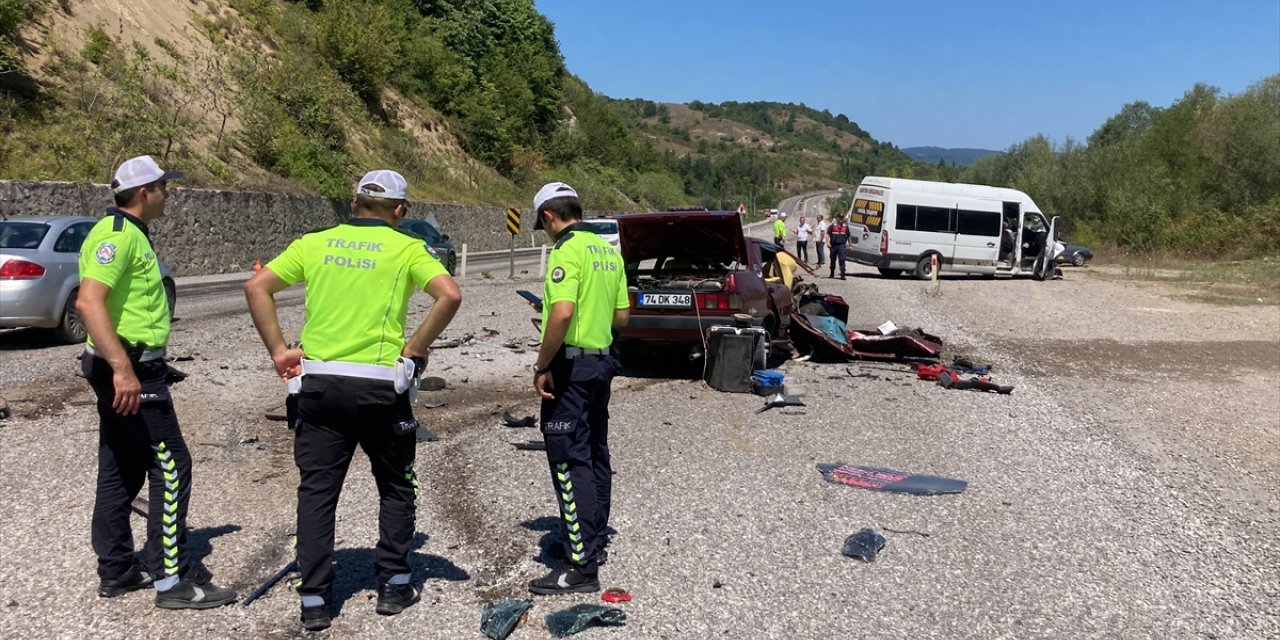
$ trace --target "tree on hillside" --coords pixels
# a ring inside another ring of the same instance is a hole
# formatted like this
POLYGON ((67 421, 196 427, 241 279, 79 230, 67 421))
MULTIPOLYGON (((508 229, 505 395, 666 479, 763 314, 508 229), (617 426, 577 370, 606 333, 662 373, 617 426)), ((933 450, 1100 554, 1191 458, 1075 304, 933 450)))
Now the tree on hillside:
POLYGON ((1160 110, 1153 107, 1143 100, 1124 105, 1120 112, 1110 118, 1089 136, 1088 143, 1091 147, 1104 147, 1130 140, 1140 136, 1148 130, 1160 110))
POLYGON ((1205 190, 1214 206, 1227 211, 1239 211, 1280 197, 1280 76, 1271 76, 1255 84, 1242 94, 1218 102, 1202 114, 1195 134, 1203 152, 1206 175, 1205 190))

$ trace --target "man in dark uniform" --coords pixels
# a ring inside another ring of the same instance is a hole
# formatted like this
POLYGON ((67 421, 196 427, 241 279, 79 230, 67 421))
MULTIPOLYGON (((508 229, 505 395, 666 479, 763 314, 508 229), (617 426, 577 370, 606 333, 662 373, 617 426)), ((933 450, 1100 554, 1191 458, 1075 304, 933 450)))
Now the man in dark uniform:
POLYGON ((147 224, 163 216, 168 197, 167 182, 182 174, 163 171, 150 156, 139 156, 126 161, 117 170, 111 185, 116 205, 93 227, 82 246, 79 262, 80 285, 76 305, 89 335, 85 353, 81 358, 82 371, 96 394, 100 420, 97 492, 92 521, 92 545, 98 556, 99 596, 112 597, 154 585, 156 606, 170 609, 211 608, 235 601, 235 592, 191 577, 186 518, 191 487, 192 460, 181 431, 166 381, 165 349, 170 333, 169 307, 147 224), (130 505, 146 480, 149 484, 148 547, 149 570, 135 561, 130 521, 130 505))
POLYGON ((534 197, 535 229, 544 229, 557 241, 549 255, 543 302, 542 343, 534 370, 534 388, 542 399, 540 417, 554 489, 563 525, 565 563, 544 577, 529 582, 530 591, 539 595, 599 591, 598 570, 605 544, 611 500, 611 470, 608 443, 608 405, 615 364, 609 352, 614 330, 627 324, 629 307, 623 264, 619 251, 581 222, 582 207, 575 190, 562 182, 546 184, 534 197))
POLYGON ((837 213, 833 221, 827 230, 827 234, 830 251, 830 264, 829 277, 834 279, 838 261, 840 279, 846 279, 846 249, 849 236, 849 230, 844 213, 837 213))
POLYGON ((358 184, 353 203, 354 217, 345 223, 307 233, 295 241, 244 285, 251 316, 279 374, 298 391, 294 457, 300 472, 297 515, 297 557, 301 575, 302 624, 308 631, 321 630, 331 625, 335 514, 341 488, 357 443, 369 457, 380 495, 379 536, 375 557, 378 591, 376 613, 394 616, 420 600, 420 589, 412 584, 408 556, 414 532, 418 484, 414 470, 417 428, 408 392, 427 363, 428 348, 452 319, 462 300, 456 284, 422 239, 397 229, 407 210, 407 182, 395 171, 379 170, 367 173, 358 184), (306 319, 302 332, 302 348, 289 348, 281 332, 273 295, 300 281, 306 281, 306 319), (406 343, 404 334, 408 303, 415 290, 424 290, 436 300, 426 318, 406 343))

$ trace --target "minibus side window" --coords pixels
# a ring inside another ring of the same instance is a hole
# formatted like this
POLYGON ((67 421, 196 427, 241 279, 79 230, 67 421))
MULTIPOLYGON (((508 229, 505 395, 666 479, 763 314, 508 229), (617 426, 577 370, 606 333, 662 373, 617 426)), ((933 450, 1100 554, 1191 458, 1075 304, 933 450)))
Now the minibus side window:
POLYGON ((957 233, 964 235, 999 237, 1001 230, 1001 215, 997 212, 965 210, 960 208, 958 215, 957 233))
POLYGON ((950 209, 941 207, 921 206, 917 206, 915 230, 927 232, 940 232, 947 233, 952 232, 950 225, 950 209))

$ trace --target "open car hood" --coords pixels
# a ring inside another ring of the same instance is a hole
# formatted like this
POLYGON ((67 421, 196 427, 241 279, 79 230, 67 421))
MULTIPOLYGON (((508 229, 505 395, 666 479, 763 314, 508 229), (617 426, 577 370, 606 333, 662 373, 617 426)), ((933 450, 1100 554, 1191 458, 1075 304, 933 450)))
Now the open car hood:
POLYGON ((632 263, 651 258, 677 256, 686 257, 696 262, 719 262, 727 264, 735 260, 744 265, 750 262, 740 218, 736 212, 701 212, 670 212, 620 215, 618 221, 621 250, 625 263, 632 263))

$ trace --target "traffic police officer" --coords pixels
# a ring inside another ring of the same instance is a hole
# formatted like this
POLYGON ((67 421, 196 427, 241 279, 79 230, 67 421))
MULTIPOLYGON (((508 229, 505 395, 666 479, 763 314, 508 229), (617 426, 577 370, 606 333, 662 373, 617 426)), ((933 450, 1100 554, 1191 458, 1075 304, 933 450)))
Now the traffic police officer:
POLYGON ((529 590, 540 595, 599 591, 598 570, 605 546, 611 499, 611 469, 608 442, 608 405, 615 364, 609 352, 614 329, 627 324, 629 305, 622 258, 616 249, 581 222, 582 208, 576 191, 562 182, 546 184, 534 197, 535 229, 544 228, 557 241, 548 258, 542 313, 542 343, 534 370, 534 387, 542 399, 540 420, 563 527, 566 563, 546 576, 529 582, 529 590))
POLYGON ((140 156, 125 161, 116 171, 111 185, 116 205, 93 227, 83 243, 78 265, 81 279, 76 304, 88 334, 86 352, 81 358, 82 371, 96 394, 100 422, 97 491, 92 519, 92 545, 98 557, 99 595, 108 598, 154 585, 156 606, 169 609, 210 608, 234 602, 235 593, 189 576, 191 560, 187 542, 186 516, 191 489, 192 461, 178 422, 166 380, 165 348, 170 334, 170 314, 156 255, 150 241, 148 224, 164 215, 168 181, 181 177, 180 173, 163 171, 150 156, 140 156), (135 561, 129 507, 146 480, 150 484, 147 541, 149 568, 143 568, 135 561))
POLYGON ((462 301, 457 285, 422 239, 397 229, 407 210, 407 183, 400 173, 375 169, 360 179, 353 201, 354 217, 345 223, 307 233, 295 241, 244 285, 251 316, 281 378, 299 383, 294 457, 300 472, 297 514, 297 557, 301 573, 302 624, 308 631, 330 627, 335 512, 344 478, 357 444, 368 454, 380 496, 379 533, 375 562, 378 583, 377 614, 396 615, 419 600, 421 590, 412 584, 408 556, 414 531, 418 484, 413 467, 416 450, 415 427, 408 390, 426 363, 428 348, 452 319, 462 301), (300 281, 306 281, 306 320, 301 334, 302 348, 289 348, 281 332, 273 295, 300 281), (436 301, 425 319, 406 343, 405 326, 408 303, 415 290, 425 290, 436 301))

